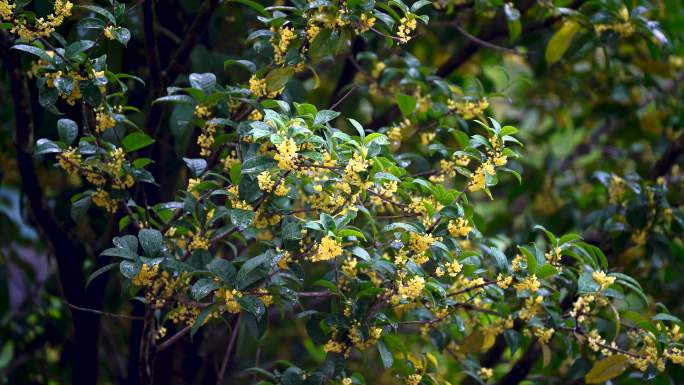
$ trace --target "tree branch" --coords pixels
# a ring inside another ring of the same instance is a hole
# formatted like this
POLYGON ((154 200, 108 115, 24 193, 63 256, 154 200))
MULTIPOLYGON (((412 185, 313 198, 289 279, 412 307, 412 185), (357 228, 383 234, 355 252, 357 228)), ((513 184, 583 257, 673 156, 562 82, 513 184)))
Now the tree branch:
POLYGON ((162 73, 163 79, 170 85, 180 73, 197 42, 206 29, 210 18, 219 5, 219 0, 205 0, 202 4, 188 31, 186 32, 185 37, 181 44, 171 58, 167 66, 162 73))
POLYGON ((672 142, 663 154, 654 165, 651 175, 651 178, 655 180, 656 179, 667 174, 672 167, 677 161, 684 151, 684 132, 676 140, 672 142))
POLYGON ((233 327, 228 347, 227 347, 217 378, 217 385, 221 385, 223 384, 227 368, 237 339, 240 322, 240 317, 239 315, 233 327))

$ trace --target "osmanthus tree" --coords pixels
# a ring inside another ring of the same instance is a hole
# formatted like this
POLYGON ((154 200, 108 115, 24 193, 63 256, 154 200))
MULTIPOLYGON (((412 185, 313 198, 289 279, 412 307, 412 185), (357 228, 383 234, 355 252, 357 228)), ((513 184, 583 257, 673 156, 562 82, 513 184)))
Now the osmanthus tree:
MULTIPOLYGON (((75 335, 73 383, 96 383, 99 326, 102 306, 106 277, 115 269, 123 298, 133 303, 129 383, 201 382, 278 384, 334 384, 563 383, 644 382, 671 383, 684 359, 682 322, 662 305, 654 305, 627 267, 611 270, 600 241, 574 232, 555 236, 554 228, 530 225, 507 237, 486 229, 498 226, 491 212, 499 189, 521 189, 527 184, 525 140, 549 142, 505 123, 507 119, 530 125, 505 98, 529 98, 517 83, 528 47, 504 48, 489 41, 503 36, 513 42, 545 29, 551 37, 542 45, 543 66, 583 74, 581 58, 588 55, 623 68, 644 67, 639 52, 650 50, 651 62, 671 67, 676 80, 682 64, 656 20, 668 2, 566 1, 434 1, 295 1, 268 6, 249 0, 157 3, 145 0, 132 3, 80 4, 56 0, 46 14, 46 2, 0 0, 3 55, 14 107, 16 164, 34 219, 54 252, 65 302, 71 307, 75 335), (489 65, 483 78, 450 75, 481 46, 503 52, 510 71, 497 72, 489 65), (419 40, 440 46, 448 35, 432 33, 432 26, 453 28, 467 43, 434 69, 419 40), (209 54, 198 47, 208 25, 224 19, 237 26, 233 43, 224 31, 209 54), (39 161, 66 180, 59 193, 45 192, 36 170, 39 161), (185 11, 196 14, 179 35, 159 21, 185 11), (146 70, 125 71, 129 48, 144 55, 146 70), (98 238, 79 237, 67 230, 79 226, 105 228, 98 238), (335 86, 324 86, 337 59, 344 60, 335 86), (225 71, 185 73, 192 58, 196 67, 212 69, 218 61, 225 71), (33 142, 37 115, 49 129, 33 142), (615 49, 615 40, 631 39, 626 50, 615 49), (69 199, 68 215, 60 202, 45 204, 46 194, 51 201, 69 199), (355 106, 343 114, 335 111, 352 102, 355 106)), ((652 182, 598 172, 598 180, 607 186, 608 206, 599 198, 579 208, 591 210, 596 226, 616 237, 621 248, 643 247, 654 232, 656 241, 682 231, 681 197, 668 192, 668 179, 652 182)), ((682 182, 670 169, 684 148, 680 136, 658 162, 658 177, 670 174, 672 184, 682 182)), ((592 106, 580 111, 544 110, 556 119, 591 119, 592 106)), ((542 209, 559 194, 545 183, 536 203, 542 209)), ((555 86, 551 74, 542 75, 539 88, 555 86)), ((582 233, 581 220, 558 225, 582 233)))

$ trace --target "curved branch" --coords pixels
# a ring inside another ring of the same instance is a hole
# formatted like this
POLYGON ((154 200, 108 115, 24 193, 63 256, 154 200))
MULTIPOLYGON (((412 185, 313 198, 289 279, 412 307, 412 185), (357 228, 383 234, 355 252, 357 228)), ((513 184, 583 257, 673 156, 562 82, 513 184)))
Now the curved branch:
POLYGON ((672 167, 677 161, 684 152, 684 132, 674 141, 670 145, 663 154, 654 165, 651 175, 651 179, 656 179, 667 174, 672 167))
POLYGON ((163 79, 169 84, 175 80, 181 71, 197 42, 206 29, 210 18, 219 5, 219 0, 205 0, 202 4, 197 14, 185 36, 183 41, 176 51, 171 57, 169 63, 162 73, 163 79))

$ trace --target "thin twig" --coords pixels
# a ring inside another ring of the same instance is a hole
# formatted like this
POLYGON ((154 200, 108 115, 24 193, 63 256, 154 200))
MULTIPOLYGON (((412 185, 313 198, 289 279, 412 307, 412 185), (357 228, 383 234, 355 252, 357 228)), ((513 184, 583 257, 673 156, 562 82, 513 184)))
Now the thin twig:
POLYGON ((77 306, 68 302, 65 300, 62 301, 69 307, 76 310, 82 311, 109 317, 116 318, 141 321, 145 319, 143 317, 131 316, 123 314, 119 314, 106 312, 94 309, 77 306))
POLYGON ((523 53, 515 49, 505 47, 486 41, 475 36, 469 33, 456 22, 452 22, 448 24, 455 28, 464 36, 477 44, 481 45, 488 48, 504 52, 516 54, 520 55, 523 53))
POLYGON ((222 385, 224 380, 225 375, 232 353, 237 338, 241 316, 238 317, 233 327, 228 347, 227 348, 217 378, 217 385, 222 385))
POLYGON ((353 85, 348 91, 329 108, 330 110, 334 110, 349 96, 358 88, 356 85, 353 85))
POLYGON ((166 349, 172 345, 179 340, 189 332, 193 328, 190 326, 186 326, 186 327, 182 329, 178 332, 166 340, 161 344, 157 346, 156 351, 156 352, 160 352, 166 349))

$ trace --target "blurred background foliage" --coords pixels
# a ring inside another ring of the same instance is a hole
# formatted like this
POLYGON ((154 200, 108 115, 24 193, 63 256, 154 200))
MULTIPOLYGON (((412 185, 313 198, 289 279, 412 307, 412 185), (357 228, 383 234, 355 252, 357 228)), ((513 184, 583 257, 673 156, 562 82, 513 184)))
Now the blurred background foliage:
MULTIPOLYGON (((461 86, 462 94, 477 99, 487 97, 493 117, 519 127, 523 157, 517 161, 523 184, 511 177, 492 192, 497 199, 478 201, 478 230, 497 239, 502 247, 543 240, 528 230, 539 223, 558 234, 575 231, 603 249, 613 270, 636 276, 648 294, 674 314, 684 315, 684 260, 681 159, 684 112, 684 4, 679 0, 561 1, 444 0, 436 3, 440 9, 429 9, 430 25, 420 25, 404 51, 398 51, 379 39, 355 38, 348 52, 319 60, 289 81, 282 98, 328 107, 350 92, 335 108, 370 128, 384 132, 402 119, 393 99, 379 89, 386 87, 425 88, 434 73, 461 86), (595 26, 619 21, 624 7, 630 11, 637 32, 627 35, 614 30, 602 31, 595 26), (583 29, 568 27, 568 19, 584 23, 583 29), (640 22, 641 6, 646 10, 640 22)), ((74 334, 71 310, 63 303, 54 261, 30 216, 17 169, 13 143, 14 106, 10 103, 7 73, 0 74, 0 311, 0 378, 11 384, 66 384, 78 362, 73 361, 74 334)), ((235 2, 216 8, 208 20, 207 29, 192 49, 185 72, 214 72, 221 84, 245 83, 251 75, 239 66, 223 66, 227 59, 247 59, 261 64, 271 59, 266 46, 245 42, 250 32, 262 27, 253 9, 235 2)), ((96 255, 111 243, 118 219, 94 214, 75 224, 69 217, 69 198, 82 189, 81 181, 56 171, 51 160, 45 159, 36 172, 57 218, 86 245, 86 255, 96 255)), ((132 340, 137 321, 101 316, 99 344, 99 384, 135 383, 136 344, 132 340)), ((304 322, 298 322, 291 328, 270 328, 270 344, 257 346, 248 340, 238 341, 235 368, 253 367, 256 358, 321 362, 324 354, 307 340, 304 322)), ((165 357, 169 369, 161 383, 203 383, 221 339, 207 334, 175 349, 165 357)), ((162 64, 181 41, 201 6, 201 0, 166 0, 156 5, 162 64)), ((142 6, 127 12, 127 25, 133 37, 126 48, 113 41, 105 41, 110 70, 149 77, 142 26, 142 6)), ((168 113, 169 139, 177 152, 167 151, 163 164, 171 195, 185 178, 182 157, 194 145, 189 128, 181 124, 193 111, 181 104, 168 113)), ((541 364, 527 383, 578 383, 591 364, 579 361, 570 372, 560 356, 541 364)), ((135 304, 124 301, 117 280, 104 281, 103 309, 120 314, 136 314, 135 304)), ((131 81, 128 104, 143 110, 127 118, 142 126, 149 103, 149 89, 131 81)), ((35 138, 51 136, 58 117, 34 107, 35 138)), ((373 384, 398 383, 360 358, 350 364, 373 384)), ((430 159, 440 146, 427 149, 418 142, 414 124, 402 128, 405 141, 400 144, 430 159)), ((684 372, 676 368, 653 379, 659 385, 684 383, 684 372)), ((89 32, 78 28, 76 17, 69 19, 60 32, 67 37, 82 38, 89 32)), ((82 281, 95 267, 95 258, 79 259, 80 271, 73 279, 82 281)), ((459 140, 437 126, 430 144, 455 143, 459 140)), ((48 0, 35 0, 32 5, 39 14, 52 8, 48 0)), ((232 383, 250 382, 252 376, 236 371, 232 383)), ((618 383, 637 384, 643 380, 625 378, 618 383)), ((453 373, 454 384, 463 377, 453 373)), ((176 83, 187 83, 182 74, 176 83)), ((416 95, 419 103, 430 103, 416 95)), ((430 122, 430 115, 418 119, 430 122)))

